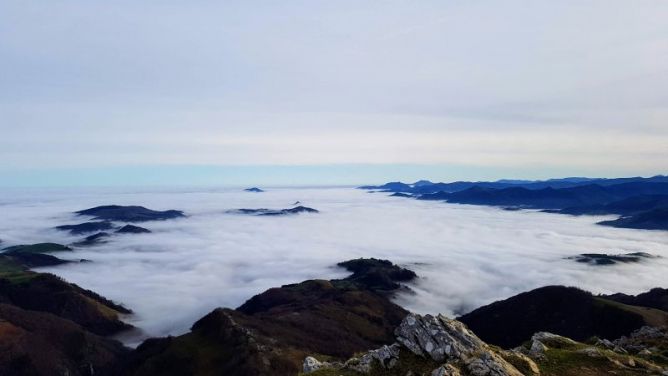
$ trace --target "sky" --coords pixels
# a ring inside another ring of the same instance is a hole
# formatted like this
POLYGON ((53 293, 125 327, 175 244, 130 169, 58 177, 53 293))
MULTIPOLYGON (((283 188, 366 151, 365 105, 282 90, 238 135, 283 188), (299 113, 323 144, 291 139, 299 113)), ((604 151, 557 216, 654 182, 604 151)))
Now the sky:
POLYGON ((595 176, 651 175, 665 173, 668 151, 668 2, 660 0, 406 1, 132 1, 94 2, 81 0, 37 1, 0 1, 0 186, 227 184, 307 185, 372 183, 390 180, 477 180, 507 178, 543 178, 580 175, 595 176))

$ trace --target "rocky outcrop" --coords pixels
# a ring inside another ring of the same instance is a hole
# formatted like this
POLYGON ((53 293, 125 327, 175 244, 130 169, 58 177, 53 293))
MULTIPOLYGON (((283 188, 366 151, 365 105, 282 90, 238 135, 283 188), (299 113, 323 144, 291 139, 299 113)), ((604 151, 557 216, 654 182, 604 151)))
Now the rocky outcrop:
MULTIPOLYGON (((395 331, 396 340, 394 344, 370 351, 363 355, 349 360, 338 367, 340 369, 353 371, 362 374, 380 373, 386 375, 405 375, 407 371, 411 374, 424 374, 425 366, 434 368, 428 374, 434 375, 509 376, 520 376, 524 374, 519 371, 500 354, 473 334, 463 323, 438 315, 439 316, 408 314, 395 331), (417 362, 413 360, 415 356, 423 360, 417 362)), ((304 373, 313 368, 312 363, 319 366, 315 369, 338 368, 336 364, 324 365, 311 358, 308 363, 304 363, 304 373)))
POLYGON ((396 342, 342 362, 321 362, 315 357, 311 356, 304 360, 303 373, 312 376, 339 375, 347 376, 368 375, 402 376, 409 375, 440 376, 541 376, 668 375, 668 337, 664 328, 644 327, 634 332, 629 336, 613 341, 601 340, 583 343, 556 334, 545 332, 536 333, 523 345, 511 350, 503 350, 485 343, 460 322, 441 316, 409 314, 395 331, 396 342))
POLYGON ((251 187, 253 188, 248 188, 244 189, 245 192, 260 193, 264 192, 265 191, 257 187, 251 187))

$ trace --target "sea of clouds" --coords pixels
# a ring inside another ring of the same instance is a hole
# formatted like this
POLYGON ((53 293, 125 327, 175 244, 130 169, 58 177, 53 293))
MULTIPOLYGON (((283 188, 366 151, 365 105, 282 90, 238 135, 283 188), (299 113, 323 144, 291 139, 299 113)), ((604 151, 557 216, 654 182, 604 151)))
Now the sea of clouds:
POLYGON ((238 189, 123 190, 119 189, 57 190, 4 190, 0 200, 0 238, 3 246, 47 241, 70 244, 83 238, 52 229, 57 225, 84 222, 73 211, 104 204, 141 205, 157 210, 174 209, 185 210, 187 218, 142 223, 154 233, 116 235, 108 243, 76 250, 63 258, 88 259, 92 263, 76 263, 42 269, 123 304, 135 312, 126 320, 141 329, 141 334, 123 339, 133 345, 145 337, 185 333, 196 320, 216 307, 236 307, 252 296, 268 288, 315 278, 338 278, 346 275, 345 271, 334 266, 337 262, 358 257, 374 257, 388 259, 415 270, 421 278, 410 285, 414 293, 402 293, 395 301, 408 309, 423 313, 461 314, 482 305, 534 288, 551 284, 578 286, 596 293, 638 293, 653 287, 668 285, 668 232, 619 229, 594 225, 605 217, 575 217, 529 211, 506 211, 491 207, 459 205, 390 197, 385 193, 370 193, 350 188, 276 188, 263 193, 248 193, 238 189), (664 256, 641 263, 596 267, 565 259, 576 254, 593 252, 622 253, 639 251, 664 256), (231 208, 290 208, 295 201, 320 210, 319 214, 260 217, 226 213, 231 208))

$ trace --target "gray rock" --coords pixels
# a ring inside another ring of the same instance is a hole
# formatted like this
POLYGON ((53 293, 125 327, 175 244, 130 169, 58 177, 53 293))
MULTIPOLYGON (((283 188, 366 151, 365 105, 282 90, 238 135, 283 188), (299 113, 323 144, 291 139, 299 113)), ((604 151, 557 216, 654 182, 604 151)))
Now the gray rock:
POLYGON ((595 347, 587 347, 576 351, 578 352, 576 353, 581 353, 586 355, 590 357, 597 358, 602 357, 603 355, 599 349, 595 347))
POLYGON ((369 373, 376 360, 380 366, 387 369, 393 368, 397 364, 400 349, 400 345, 396 343, 389 346, 386 345, 378 349, 370 351, 358 358, 352 358, 344 364, 344 367, 361 373, 369 373))
POLYGON ((598 346, 608 349, 614 349, 615 345, 610 340, 606 339, 598 339, 595 345, 598 346))
POLYGON ((564 337, 559 335, 547 332, 538 332, 533 335, 531 339, 533 341, 539 341, 545 345, 549 347, 553 347, 558 348, 572 346, 578 343, 569 338, 564 337))
POLYGON ((486 344, 476 336, 461 322, 449 319, 441 315, 434 317, 430 315, 421 316, 413 314, 409 314, 395 331, 397 341, 403 345, 416 355, 428 355, 435 361, 440 362, 450 358, 469 357, 486 344))
POLYGON ((531 344, 531 346, 528 353, 532 358, 541 358, 545 356, 545 352, 547 351, 548 347, 538 340, 533 340, 531 344))
POLYGON ((464 324, 441 315, 434 317, 430 315, 421 316, 413 314, 409 314, 395 331, 397 341, 416 355, 428 356, 436 362, 449 361, 458 361, 464 363, 469 374, 473 376, 521 376, 522 374, 495 352, 467 328, 464 324))
MULTIPOLYGON (((350 359, 342 365, 344 369, 352 370, 364 374, 368 374, 378 369, 371 369, 379 366, 385 369, 392 369, 402 361, 401 356, 402 352, 409 351, 418 356, 430 358, 442 365, 431 372, 431 376, 460 376, 464 374, 472 376, 525 376, 498 353, 472 333, 463 323, 440 315, 436 316, 409 314, 395 330, 397 343, 370 351, 359 357, 350 359)), ((304 374, 317 369, 328 368, 340 369, 341 366, 319 361, 309 356, 304 363, 304 374)), ((537 366, 529 359, 518 353, 507 352, 524 359, 537 370, 537 366)), ((407 374, 413 374, 413 370, 409 370, 407 374)))
POLYGON ((644 349, 642 350, 637 354, 643 356, 647 356, 652 355, 652 351, 651 351, 648 349, 644 349))
POLYGON ((323 364, 319 361, 313 357, 308 356, 304 359, 303 366, 303 373, 307 374, 323 368, 323 364))
POLYGON ((461 376, 461 374, 460 370, 449 364, 445 364, 436 369, 432 371, 431 376, 461 376))

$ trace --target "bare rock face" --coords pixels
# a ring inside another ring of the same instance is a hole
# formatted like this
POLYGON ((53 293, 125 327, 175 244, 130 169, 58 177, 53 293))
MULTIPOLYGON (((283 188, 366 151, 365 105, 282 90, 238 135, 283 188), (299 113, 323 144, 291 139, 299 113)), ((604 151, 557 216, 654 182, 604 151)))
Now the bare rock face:
POLYGON ((436 361, 444 361, 450 358, 468 358, 485 345, 480 339, 467 329, 463 323, 449 319, 441 315, 436 317, 429 315, 422 316, 413 314, 409 314, 395 331, 397 341, 417 355, 427 355, 436 361))
POLYGON ((370 373, 374 364, 379 364, 382 368, 391 369, 398 363, 401 346, 396 343, 389 346, 386 345, 378 349, 370 351, 358 358, 352 358, 344 364, 344 368, 367 374, 370 373))
POLYGON ((433 371, 432 370, 431 376, 461 376, 461 372, 456 368, 453 366, 449 364, 444 364, 446 365, 441 366, 433 371))
POLYGON ((458 376, 464 374, 474 376, 520 376, 524 375, 498 353, 472 333, 463 323, 441 316, 409 314, 395 330, 396 343, 368 352, 360 357, 351 359, 344 364, 342 368, 365 374, 371 373, 374 367, 381 367, 386 370, 388 374, 394 369, 405 367, 404 358, 412 355, 424 359, 424 363, 436 365, 430 373, 433 376, 458 376))
POLYGON ((305 373, 309 373, 317 370, 323 367, 323 363, 314 358, 309 356, 305 358, 303 366, 303 372, 305 373))
POLYGON ((440 315, 436 317, 429 315, 422 316, 413 314, 409 314, 395 332, 397 336, 397 341, 417 355, 428 356, 436 362, 455 362, 463 364, 469 374, 475 376, 518 376, 522 374, 474 334, 462 323, 440 315))

